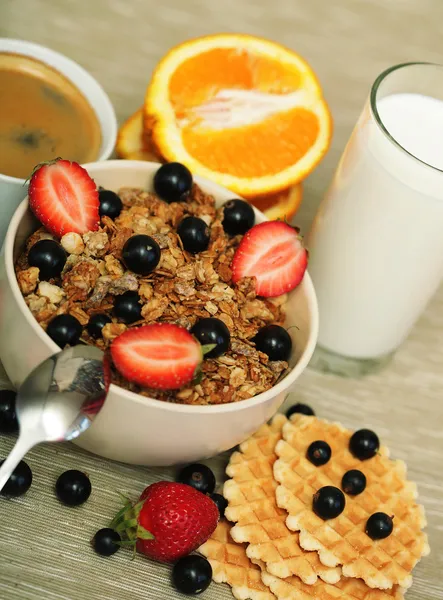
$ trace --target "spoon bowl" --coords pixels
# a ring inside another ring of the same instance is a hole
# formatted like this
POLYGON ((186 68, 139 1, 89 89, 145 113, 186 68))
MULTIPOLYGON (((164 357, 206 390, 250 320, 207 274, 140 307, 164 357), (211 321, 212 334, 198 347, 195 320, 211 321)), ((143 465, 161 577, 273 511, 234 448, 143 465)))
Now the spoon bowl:
POLYGON ((15 446, 6 460, 0 468, 0 492, 17 464, 32 447, 42 442, 71 441, 87 430, 102 407, 105 400, 110 381, 109 364, 103 352, 94 346, 78 345, 64 350, 48 358, 35 368, 24 381, 17 394, 16 409, 20 430, 20 434, 15 446))

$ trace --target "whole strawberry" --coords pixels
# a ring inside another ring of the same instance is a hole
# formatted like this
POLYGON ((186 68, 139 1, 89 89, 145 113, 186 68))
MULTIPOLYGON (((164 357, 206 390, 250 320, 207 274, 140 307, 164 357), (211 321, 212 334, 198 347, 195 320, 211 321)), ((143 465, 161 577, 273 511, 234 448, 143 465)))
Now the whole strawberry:
POLYGON ((216 528, 219 515, 216 505, 209 497, 187 485, 162 481, 148 486, 141 495, 138 503, 133 506, 128 506, 117 515, 111 526, 130 541, 134 542, 138 551, 152 559, 163 562, 172 563, 189 554, 206 541, 216 528))

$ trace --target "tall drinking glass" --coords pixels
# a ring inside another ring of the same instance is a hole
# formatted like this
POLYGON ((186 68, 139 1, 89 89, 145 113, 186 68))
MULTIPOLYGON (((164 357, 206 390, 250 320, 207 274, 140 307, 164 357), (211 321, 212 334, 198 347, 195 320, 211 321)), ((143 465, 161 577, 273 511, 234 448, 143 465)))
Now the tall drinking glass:
POLYGON ((443 66, 426 63, 410 63, 392 67, 380 75, 373 85, 367 102, 344 152, 329 190, 317 214, 308 239, 310 251, 310 272, 317 292, 320 314, 319 345, 312 364, 316 368, 350 376, 357 376, 373 371, 386 363, 407 336, 416 320, 436 290, 443 276, 443 66))

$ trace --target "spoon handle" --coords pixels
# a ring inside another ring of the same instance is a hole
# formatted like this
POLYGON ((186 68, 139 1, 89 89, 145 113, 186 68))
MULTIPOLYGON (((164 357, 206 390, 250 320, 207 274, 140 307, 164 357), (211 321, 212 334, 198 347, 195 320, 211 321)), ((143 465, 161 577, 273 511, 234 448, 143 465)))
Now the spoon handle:
POLYGON ((15 445, 6 459, 0 468, 0 493, 16 467, 29 450, 35 445, 35 442, 28 439, 20 435, 15 445))

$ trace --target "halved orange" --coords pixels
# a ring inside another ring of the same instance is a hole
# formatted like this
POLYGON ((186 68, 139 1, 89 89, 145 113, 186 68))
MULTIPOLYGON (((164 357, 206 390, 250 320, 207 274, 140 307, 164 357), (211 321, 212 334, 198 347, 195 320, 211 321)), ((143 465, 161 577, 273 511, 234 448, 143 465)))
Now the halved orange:
POLYGON ((273 42, 247 35, 221 34, 191 40, 172 49, 160 62, 154 72, 146 93, 144 107, 145 129, 152 130, 153 141, 160 154, 168 160, 182 162, 194 173, 212 180, 247 198, 273 193, 289 188, 306 177, 321 159, 329 147, 331 132, 331 119, 318 82, 309 65, 296 53, 273 42))
POLYGON ((143 110, 141 107, 125 121, 119 129, 116 144, 116 153, 119 158, 130 160, 143 160, 147 161, 162 162, 149 136, 149 132, 145 133, 143 126, 143 110))

